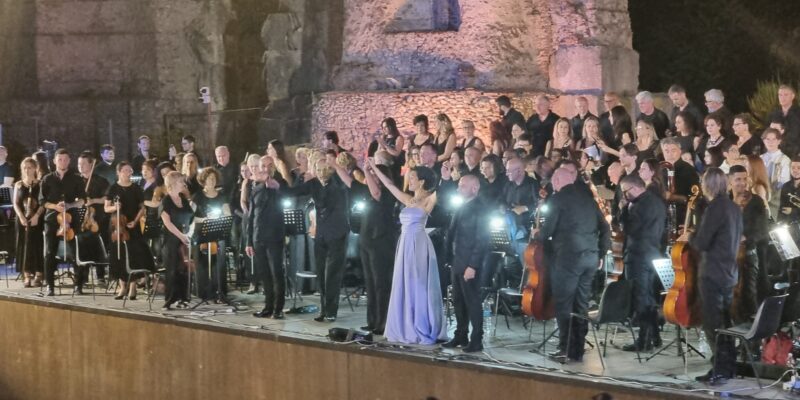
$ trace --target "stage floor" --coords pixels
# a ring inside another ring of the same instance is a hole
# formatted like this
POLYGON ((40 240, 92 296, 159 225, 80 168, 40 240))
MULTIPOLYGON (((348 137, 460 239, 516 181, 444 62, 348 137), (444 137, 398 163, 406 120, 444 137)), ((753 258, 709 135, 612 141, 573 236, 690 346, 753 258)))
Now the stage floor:
MULTIPOLYGON (((800 398, 782 391, 779 384, 759 390, 755 379, 735 379, 722 386, 712 388, 694 382, 692 377, 705 373, 709 367, 709 362, 694 354, 688 356, 685 367, 674 346, 649 361, 637 362, 635 353, 623 352, 619 348, 633 339, 622 328, 614 336, 612 331, 603 370, 596 349, 587 348, 583 363, 561 364, 550 360, 544 355, 532 352, 543 339, 543 327, 548 335, 553 328, 553 323, 534 322, 530 332, 523 326, 521 317, 509 317, 510 329, 506 325, 502 314, 497 321, 496 334, 486 334, 484 341, 485 350, 481 353, 467 355, 458 350, 442 349, 438 346, 402 346, 389 343, 381 336, 377 336, 374 344, 333 344, 326 336, 331 327, 356 328, 365 325, 366 299, 350 296, 352 309, 344 297, 340 301, 339 317, 334 323, 321 323, 313 321, 316 314, 286 314, 285 320, 260 319, 252 316, 253 312, 260 310, 263 299, 262 295, 247 295, 235 290, 228 296, 240 306, 238 312, 226 305, 202 305, 194 310, 162 310, 163 298, 158 295, 151 309, 142 290, 136 301, 128 301, 124 309, 122 300, 115 300, 112 293, 98 287, 94 299, 90 289, 84 289, 85 295, 72 297, 72 288, 63 287, 59 296, 42 298, 39 288, 24 288, 14 272, 10 272, 8 278, 0 274, 0 295, 53 305, 59 304, 125 315, 162 319, 167 323, 177 321, 218 329, 272 334, 337 346, 354 346, 413 357, 421 357, 526 372, 536 372, 584 379, 611 384, 670 393, 677 397, 703 398, 721 394, 747 398, 772 399, 793 399, 800 398)), ((304 295, 297 305, 319 304, 319 295, 304 295)), ((666 344, 674 337, 675 332, 671 328, 662 335, 666 344)), ((544 354, 554 349, 557 340, 551 339, 545 346, 544 354)), ((689 331, 689 342, 697 346, 697 332, 689 331)), ((293 306, 293 299, 287 299, 287 309, 293 306)), ((765 386, 775 382, 765 379, 761 381, 765 386)), ((450 320, 450 333, 454 329, 455 321, 450 320)), ((597 333, 602 341, 603 330, 597 333)), ((642 358, 647 357, 651 353, 642 353, 642 358)), ((592 342, 591 330, 587 339, 592 342)))

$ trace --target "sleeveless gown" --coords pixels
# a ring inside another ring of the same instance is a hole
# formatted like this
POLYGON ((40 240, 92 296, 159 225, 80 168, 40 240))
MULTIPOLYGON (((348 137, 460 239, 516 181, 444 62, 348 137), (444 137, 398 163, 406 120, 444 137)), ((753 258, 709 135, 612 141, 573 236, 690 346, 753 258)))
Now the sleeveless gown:
POLYGON ((427 215, 423 209, 412 207, 407 207, 400 212, 402 230, 397 244, 393 277, 385 335, 387 341, 411 344, 433 344, 440 340, 447 340, 442 296, 436 257, 432 243, 425 230, 427 215))

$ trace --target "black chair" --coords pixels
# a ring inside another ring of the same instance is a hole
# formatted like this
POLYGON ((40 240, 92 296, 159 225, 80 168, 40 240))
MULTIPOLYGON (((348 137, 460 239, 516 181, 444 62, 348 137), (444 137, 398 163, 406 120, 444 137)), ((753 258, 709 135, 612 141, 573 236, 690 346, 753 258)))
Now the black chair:
MULTIPOLYGON (((125 267, 125 273, 128 278, 126 284, 132 282, 134 276, 141 276, 146 277, 153 272, 148 269, 131 269, 130 262, 130 255, 128 249, 128 244, 126 240, 121 244, 123 244, 125 260, 124 259, 125 267)), ((125 294, 123 302, 123 308, 125 308, 129 296, 125 294)), ((150 293, 149 278, 146 282, 146 293, 150 293)), ((151 310, 152 302, 148 302, 148 306, 151 310)))
MULTIPOLYGON (((81 258, 80 247, 81 238, 76 237, 75 242, 75 261, 76 267, 87 267, 88 275, 91 281, 92 291, 92 298, 95 299, 95 286, 96 286, 94 277, 98 268, 110 265, 107 259, 97 261, 93 260, 84 260, 81 258), (94 269, 94 274, 92 273, 92 269, 94 269)), ((97 234, 98 246, 101 248, 99 253, 105 259, 107 253, 101 236, 97 234)), ((75 292, 73 290, 73 297, 75 296, 75 292)))
MULTIPOLYGON (((608 284, 602 294, 598 309, 590 312, 586 315, 571 313, 570 318, 569 331, 569 337, 571 337, 572 331, 572 321, 576 318, 584 320, 588 322, 591 328, 597 350, 600 357, 602 368, 605 369, 604 358, 606 351, 609 324, 617 324, 626 327, 635 339, 635 335, 632 327, 631 318, 631 309, 632 289, 630 281, 615 281, 608 284), (596 328, 604 324, 606 325, 604 342, 602 347, 603 351, 601 352, 596 333, 596 328)), ((641 364, 641 358, 637 350, 637 359, 641 364)), ((566 350, 569 355, 569 341, 568 341, 566 350)))
POLYGON ((747 323, 738 325, 730 328, 718 330, 715 337, 715 349, 721 335, 729 336, 741 339, 744 345, 748 359, 747 361, 753 369, 755 374, 760 388, 762 387, 758 370, 754 364, 755 360, 750 346, 753 342, 757 343, 777 332, 780 326, 783 308, 788 294, 783 295, 770 297, 766 298, 759 307, 753 323, 751 324, 747 323))

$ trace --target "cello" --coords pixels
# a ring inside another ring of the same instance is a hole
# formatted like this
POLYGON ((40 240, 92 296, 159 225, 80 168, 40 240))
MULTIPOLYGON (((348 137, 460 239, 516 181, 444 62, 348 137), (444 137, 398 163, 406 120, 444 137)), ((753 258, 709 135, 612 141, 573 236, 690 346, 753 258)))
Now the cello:
MULTIPOLYGON (((674 244, 670 254, 675 275, 673 285, 669 290, 663 305, 664 316, 667 321, 685 328, 698 325, 701 319, 700 302, 697 292, 697 276, 699 265, 699 258, 696 252, 689 246, 688 242, 680 238, 674 244)), ((692 195, 688 201, 683 233, 680 237, 685 237, 690 225, 691 219, 696 207, 696 202, 700 194, 700 188, 695 185, 692 189, 692 195)))
MULTIPOLYGON (((550 295, 548 267, 545 265, 544 244, 540 237, 539 239, 538 234, 532 237, 524 253, 524 261, 526 270, 528 274, 526 283, 522 293, 522 297, 521 304, 523 313, 538 320, 545 321, 555 317, 554 303, 551 300, 550 295)), ((538 233, 541 221, 540 215, 543 204, 536 209, 536 229, 538 233)))

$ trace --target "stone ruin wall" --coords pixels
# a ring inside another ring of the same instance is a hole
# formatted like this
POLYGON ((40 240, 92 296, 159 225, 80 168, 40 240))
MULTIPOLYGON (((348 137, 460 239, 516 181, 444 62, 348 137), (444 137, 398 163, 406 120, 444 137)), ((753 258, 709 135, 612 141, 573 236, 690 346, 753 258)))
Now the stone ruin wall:
POLYGON ((448 0, 458 5, 459 30, 390 32, 392 25, 413 0, 347 0, 347 17, 345 22, 342 64, 333 71, 332 91, 318 95, 315 100, 311 126, 316 142, 326 130, 337 130, 344 144, 351 147, 360 155, 385 117, 394 117, 402 131, 411 131, 411 120, 415 114, 426 114, 431 118, 440 111, 448 114, 456 126, 461 119, 471 119, 476 123, 478 135, 487 140, 489 122, 498 116, 493 99, 500 94, 509 95, 526 117, 533 113, 532 98, 539 93, 545 93, 552 99, 554 112, 569 117, 575 114, 573 99, 581 94, 589 98, 591 111, 597 113, 603 91, 613 90, 629 96, 636 91, 638 79, 638 56, 632 48, 632 38, 626 0, 587 0, 577 1, 555 0, 448 0))

